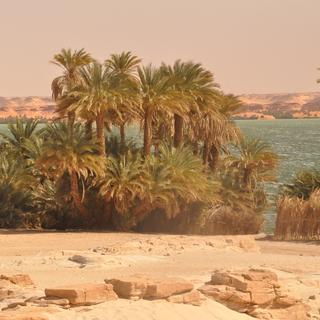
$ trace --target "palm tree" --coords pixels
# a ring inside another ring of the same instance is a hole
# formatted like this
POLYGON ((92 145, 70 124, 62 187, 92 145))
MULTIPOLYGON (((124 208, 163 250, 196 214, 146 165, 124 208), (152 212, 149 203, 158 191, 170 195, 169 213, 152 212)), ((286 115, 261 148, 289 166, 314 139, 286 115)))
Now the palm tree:
POLYGON ((240 180, 240 185, 247 191, 253 190, 257 185, 257 183, 265 181, 275 181, 275 170, 278 164, 278 155, 271 149, 270 145, 258 139, 249 139, 241 138, 238 144, 235 144, 236 154, 227 156, 225 160, 225 165, 227 169, 233 170, 240 180))
MULTIPOLYGON (((141 61, 138 57, 134 55, 130 52, 123 52, 120 54, 112 54, 111 56, 105 63, 108 68, 110 68, 111 72, 118 81, 132 90, 134 96, 137 92, 138 87, 137 74, 137 68, 141 61)), ((118 112, 114 113, 113 122, 114 124, 118 125, 120 133, 121 144, 125 146, 125 128, 126 124, 136 119, 138 115, 137 104, 133 104, 133 109, 131 104, 120 104, 116 107, 118 112)))
POLYGON ((148 157, 144 165, 145 176, 146 182, 140 205, 133 208, 132 212, 136 220, 139 221, 149 212, 155 209, 163 209, 168 218, 172 218, 182 211, 181 209, 192 202, 199 201, 207 201, 212 202, 216 200, 214 193, 215 189, 206 175, 205 175, 201 161, 198 157, 194 156, 191 149, 182 146, 177 148, 173 148, 167 145, 161 145, 159 148, 159 155, 148 157))
POLYGON ((26 143, 30 144, 35 142, 39 137, 41 130, 38 130, 39 120, 28 119, 24 121, 20 118, 17 118, 15 122, 8 124, 8 128, 9 132, 8 134, 0 133, 0 135, 9 145, 17 155, 24 158, 28 157, 26 147, 26 143))
POLYGON ((118 157, 109 157, 107 160, 105 172, 104 176, 99 179, 99 193, 106 199, 112 201, 114 207, 118 213, 123 214, 127 213, 129 209, 133 206, 135 201, 142 196, 145 188, 145 180, 142 161, 139 156, 135 157, 130 154, 129 154, 118 157))
POLYGON ((2 152, 0 155, 0 204, 1 202, 0 211, 0 227, 16 227, 20 221, 20 214, 22 214, 24 210, 29 210, 31 206, 31 187, 35 184, 35 179, 31 174, 29 168, 18 158, 13 153, 2 152))
POLYGON ((186 101, 172 85, 171 79, 167 76, 162 68, 156 68, 151 65, 138 67, 139 82, 139 86, 141 98, 141 103, 143 112, 144 134, 144 152, 145 156, 149 156, 151 153, 152 140, 153 136, 152 131, 152 122, 159 112, 178 113, 182 114, 187 111, 186 105, 186 101))
POLYGON ((181 207, 194 201, 212 201, 216 200, 213 194, 214 189, 204 172, 201 160, 193 155, 191 150, 184 147, 174 148, 163 145, 159 149, 159 156, 156 157, 152 155, 144 161, 137 155, 128 154, 120 157, 112 157, 108 158, 104 176, 98 179, 100 194, 107 201, 112 203, 116 214, 114 218, 122 223, 116 223, 119 228, 126 229, 130 229, 143 219, 147 214, 156 209, 163 209, 168 217, 173 217, 181 211, 181 207))
POLYGON ((66 172, 70 178, 70 193, 75 206, 83 216, 86 212, 86 211, 82 201, 79 189, 78 180, 86 178, 100 173, 103 160, 98 154, 98 149, 96 144, 87 139, 86 132, 79 123, 75 124, 73 132, 72 134, 68 127, 64 122, 47 125, 45 136, 46 141, 43 150, 43 152, 37 161, 37 165, 50 176, 57 178, 61 178, 66 172))
POLYGON ((91 118, 94 117, 96 122, 97 138, 100 147, 99 151, 101 155, 105 155, 105 119, 107 114, 113 112, 118 113, 117 106, 120 104, 130 104, 131 89, 122 85, 109 67, 103 65, 97 62, 93 62, 81 70, 81 74, 82 84, 72 90, 69 94, 66 99, 70 99, 74 102, 70 105, 70 109, 78 112, 82 115, 89 115, 91 118))
MULTIPOLYGON (((163 64, 162 67, 164 71, 169 77, 171 79, 172 85, 180 94, 189 100, 188 105, 189 111, 194 109, 198 110, 206 107, 203 101, 208 105, 210 101, 214 100, 217 93, 216 88, 219 86, 214 82, 214 78, 212 73, 204 68, 201 64, 190 61, 188 62, 182 62, 181 60, 177 60, 172 67, 163 64)), ((183 141, 183 136, 184 118, 186 117, 186 113, 181 114, 175 113, 174 116, 174 146, 176 147, 180 146, 183 141)))
POLYGON ((75 113, 69 110, 69 106, 73 102, 65 99, 63 103, 60 103, 59 100, 63 97, 75 87, 81 83, 81 69, 88 64, 93 61, 93 57, 83 49, 77 50, 72 51, 71 49, 62 49, 59 53, 55 54, 51 63, 58 66, 62 69, 62 75, 55 78, 52 82, 51 88, 52 90, 52 96, 55 101, 58 101, 58 107, 57 112, 63 117, 67 112, 70 129, 73 125, 75 119, 75 113))
POLYGON ((217 102, 222 119, 222 125, 213 126, 213 131, 211 134, 211 145, 208 149, 209 152, 207 160, 212 171, 215 170, 219 161, 220 154, 223 152, 227 153, 227 148, 230 143, 236 143, 240 138, 241 134, 238 128, 234 122, 230 119, 232 115, 242 104, 240 100, 235 96, 231 94, 224 94, 221 92, 218 96, 217 102))

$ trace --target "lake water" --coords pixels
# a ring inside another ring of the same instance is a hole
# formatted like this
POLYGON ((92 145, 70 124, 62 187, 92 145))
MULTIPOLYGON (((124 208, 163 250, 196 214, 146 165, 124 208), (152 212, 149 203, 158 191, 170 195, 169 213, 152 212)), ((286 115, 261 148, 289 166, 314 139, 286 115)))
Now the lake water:
MULTIPOLYGON (((265 230, 270 232, 273 228, 275 219, 275 208, 274 204, 279 186, 290 181, 297 171, 304 169, 319 167, 320 163, 320 119, 304 119, 300 120, 272 120, 268 121, 242 120, 236 121, 237 125, 241 128, 245 135, 252 137, 258 137, 271 144, 280 157, 280 164, 278 172, 278 182, 268 185, 268 191, 270 200, 272 204, 266 215, 266 221, 265 230)), ((7 126, 0 123, 0 131, 5 131, 7 126)), ((127 130, 129 134, 133 134, 133 131, 137 134, 136 130, 127 130)))

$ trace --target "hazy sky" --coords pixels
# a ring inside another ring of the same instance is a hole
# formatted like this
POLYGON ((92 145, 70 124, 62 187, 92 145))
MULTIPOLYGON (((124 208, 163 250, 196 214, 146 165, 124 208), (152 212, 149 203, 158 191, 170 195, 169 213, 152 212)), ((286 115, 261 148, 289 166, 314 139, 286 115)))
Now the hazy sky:
POLYGON ((170 63, 179 58, 201 62, 215 73, 216 79, 226 92, 251 93, 320 91, 320 84, 315 83, 320 74, 316 67, 320 67, 320 0, 89 0, 0 0, 0 96, 50 95, 50 85, 52 78, 58 74, 58 69, 49 63, 50 58, 63 47, 76 49, 84 47, 96 57, 103 60, 111 53, 129 50, 143 58, 144 63, 153 62, 158 65, 162 61, 170 63))

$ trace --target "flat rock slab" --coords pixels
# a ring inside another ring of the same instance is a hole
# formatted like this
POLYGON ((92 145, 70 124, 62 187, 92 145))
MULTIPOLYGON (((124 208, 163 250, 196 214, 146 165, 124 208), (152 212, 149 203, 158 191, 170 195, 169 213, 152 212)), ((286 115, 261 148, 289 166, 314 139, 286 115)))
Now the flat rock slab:
POLYGON ((108 284, 112 284, 115 291, 119 297, 129 299, 141 298, 151 300, 160 299, 164 299, 169 297, 173 295, 185 293, 193 290, 193 284, 183 279, 177 278, 149 278, 144 276, 137 275, 133 276, 111 279, 107 279, 104 281, 108 284))
POLYGON ((45 293, 46 297, 50 298, 57 297, 55 298, 67 299, 71 305, 91 305, 101 303, 106 301, 115 300, 118 298, 117 294, 115 293, 111 284, 95 284, 89 283, 87 284, 81 284, 62 287, 54 288, 46 288, 45 293))

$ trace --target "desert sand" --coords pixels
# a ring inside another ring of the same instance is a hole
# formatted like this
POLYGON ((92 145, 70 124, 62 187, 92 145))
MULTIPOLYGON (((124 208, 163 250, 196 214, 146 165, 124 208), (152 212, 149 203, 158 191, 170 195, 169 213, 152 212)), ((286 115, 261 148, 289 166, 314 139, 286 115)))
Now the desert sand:
MULTIPOLYGON (((319 314, 320 302, 320 243, 294 243, 267 241, 268 240, 247 241, 245 237, 236 237, 192 236, 95 232, 52 232, 0 231, 0 274, 10 275, 23 273, 30 275, 38 290, 61 285, 91 282, 100 284, 104 279, 126 275, 141 274, 148 276, 159 277, 167 276, 184 278, 192 282, 197 288, 209 280, 213 271, 217 269, 232 270, 237 269, 262 268, 274 271, 279 276, 279 282, 292 294, 299 297, 312 308, 314 314, 319 314)), ((229 320, 254 319, 249 316, 233 311, 210 299, 206 300, 200 307, 170 303, 164 300, 148 301, 144 300, 134 301, 120 299, 116 301, 110 301, 94 306, 73 308, 59 313, 58 319, 77 319, 86 320, 111 319, 115 320, 136 319, 146 320, 179 319, 200 319, 229 320)))

